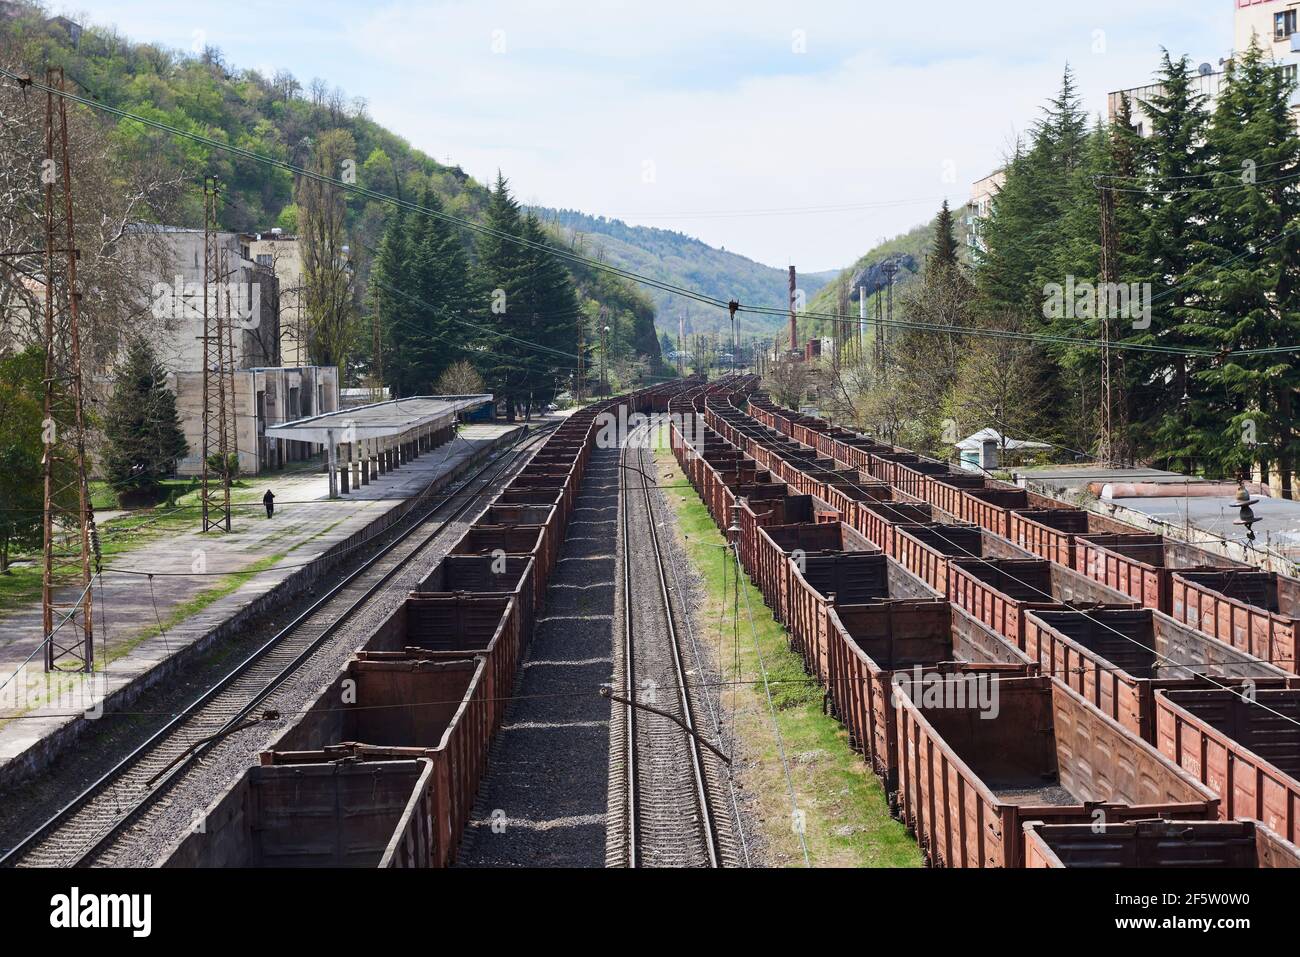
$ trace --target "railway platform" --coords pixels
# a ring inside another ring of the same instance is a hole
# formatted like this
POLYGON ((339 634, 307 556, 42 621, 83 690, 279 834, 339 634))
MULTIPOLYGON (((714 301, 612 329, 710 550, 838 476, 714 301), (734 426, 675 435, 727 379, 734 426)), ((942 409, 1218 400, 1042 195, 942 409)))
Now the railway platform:
POLYGON ((256 615, 287 603, 341 566, 335 559, 402 517, 416 495, 451 483, 518 436, 520 425, 476 424, 463 426, 453 439, 357 486, 344 497, 330 499, 330 478, 321 470, 266 478, 276 497, 275 517, 267 519, 259 500, 234 511, 233 531, 200 533, 197 512, 193 530, 154 541, 105 561, 102 577, 94 580, 96 672, 46 674, 43 670, 41 609, 39 603, 0 612, 0 789, 7 788, 45 767, 74 735, 83 715, 94 719, 105 704, 120 711, 140 692, 176 673, 197 652, 241 631, 256 615))

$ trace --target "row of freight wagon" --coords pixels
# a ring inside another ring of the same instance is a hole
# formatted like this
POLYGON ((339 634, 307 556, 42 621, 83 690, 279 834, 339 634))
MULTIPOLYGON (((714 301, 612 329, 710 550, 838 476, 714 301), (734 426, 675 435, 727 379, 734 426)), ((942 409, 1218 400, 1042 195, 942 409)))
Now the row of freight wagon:
MULTIPOLYGON (((930 863, 951 866, 1167 864, 1292 866, 1300 863, 1295 845, 1300 747, 1297 680, 1287 671, 1189 626, 1076 568, 1044 558, 988 528, 968 522, 924 495, 924 483, 910 478, 909 491, 846 458, 828 459, 794 435, 746 414, 737 403, 778 422, 750 379, 740 379, 673 399, 675 411, 704 419, 691 442, 675 431, 672 451, 720 526, 735 536, 740 559, 812 674, 825 685, 829 704, 884 784, 894 809, 916 833, 930 863), (1288 740, 1280 749, 1264 742, 1270 732, 1288 740), (1256 699, 1272 701, 1270 707, 1247 710, 1256 699), (1279 791, 1263 783, 1289 779, 1279 791), (1247 775, 1241 753, 1253 754, 1247 775)), ((877 444, 838 430, 834 440, 870 457, 877 444)))
POLYGON ((555 565, 604 414, 627 404, 634 411, 665 411, 672 386, 660 386, 581 410, 564 421, 421 583, 377 625, 366 644, 235 785, 205 811, 203 824, 176 844, 165 866, 200 867, 444 867, 452 862, 484 774, 492 737, 499 728, 555 565))
MULTIPOLYGON (((1249 566, 1191 545, 1146 532, 1134 526, 1015 486, 951 468, 948 464, 893 446, 877 443, 812 417, 780 409, 761 396, 748 400, 747 411, 754 419, 825 457, 826 462, 857 471, 866 487, 882 483, 898 491, 905 500, 928 504, 958 521, 979 526, 1040 557, 1096 578, 1136 600, 1261 658, 1291 669, 1300 658, 1300 580, 1249 566)), ((850 517, 857 504, 836 492, 828 492, 830 503, 850 517)))

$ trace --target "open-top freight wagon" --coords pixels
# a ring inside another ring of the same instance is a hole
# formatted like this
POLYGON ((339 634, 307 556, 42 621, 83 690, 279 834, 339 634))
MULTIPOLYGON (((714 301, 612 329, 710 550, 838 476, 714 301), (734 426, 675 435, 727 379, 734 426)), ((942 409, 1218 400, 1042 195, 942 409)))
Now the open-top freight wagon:
POLYGON ((1022 867, 1024 822, 1104 824, 1161 817, 1192 820, 1213 819, 1218 813, 1218 798, 1209 788, 1060 682, 1044 677, 991 679, 986 676, 965 675, 915 687, 898 696, 899 799, 905 822, 914 831, 929 863, 942 867, 1022 867))
POLYGON ((1202 570, 1218 568, 1249 568, 1242 564, 1189 544, 1178 542, 1153 534, 1115 534, 1078 535, 1075 540, 1074 568, 1079 571, 1131 597, 1144 605, 1169 614, 1172 609, 1172 575, 1179 570, 1202 570))
POLYGON ((792 648, 802 655, 806 670, 824 683, 829 680, 828 647, 830 643, 828 611, 837 605, 858 606, 870 603, 922 600, 928 602, 942 597, 885 555, 877 553, 868 554, 828 552, 806 556, 800 561, 790 558, 787 574, 788 589, 782 613, 790 635, 792 648))
MULTIPOLYGON (((809 524, 757 526, 755 553, 758 572, 756 583, 779 620, 786 623, 789 608, 790 572, 789 560, 791 556, 804 563, 819 553, 853 554, 861 557, 880 553, 878 549, 850 527, 840 522, 817 522, 809 524)), ((861 559, 847 558, 845 565, 861 559)))
POLYGON ((1158 745, 1163 753, 1221 797, 1219 812, 1224 819, 1249 818, 1259 820, 1292 842, 1300 841, 1300 690, 1259 690, 1247 695, 1239 689, 1161 690, 1156 696, 1156 729, 1158 745))
POLYGON ((1101 607, 1134 608, 1139 606, 1126 596, 1070 569, 1043 559, 994 559, 954 558, 949 560, 948 597, 1017 645, 1020 649, 1025 649, 1025 613, 1030 610, 1047 609, 1075 609, 1101 607))
POLYGON ((1025 867, 1030 868, 1144 868, 1213 869, 1300 868, 1300 848, 1257 821, 1183 821, 1151 820, 1109 825, 1100 829, 1090 824, 1048 824, 1033 821, 1025 824, 1025 867))
POLYGON ((949 592, 949 564, 952 559, 967 558, 1000 559, 1025 559, 1033 557, 1005 539, 980 527, 969 525, 934 524, 919 526, 896 526, 893 540, 896 551, 892 556, 913 574, 923 579, 932 588, 946 597, 949 592))
POLYGON ((1171 578, 1171 615, 1221 640, 1294 673, 1300 673, 1300 579, 1255 569, 1176 571, 1171 578))
POLYGON ((823 677, 835 715, 849 730, 851 745, 862 753, 884 785, 892 810, 896 807, 898 764, 895 682, 918 682, 933 676, 984 674, 1023 676, 1038 673, 1036 664, 961 610, 938 598, 930 600, 891 601, 826 608, 828 644, 826 673, 823 677))
POLYGON ((263 764, 248 768, 239 781, 205 812, 202 829, 196 828, 174 847, 163 862, 163 867, 312 868, 319 867, 424 868, 447 855, 436 845, 437 835, 433 761, 420 757, 387 758, 334 750, 287 756, 263 754, 263 764))
POLYGON ((1108 534, 1141 534, 1141 529, 1124 522, 1082 509, 1056 505, 1049 507, 1018 509, 1012 510, 1009 517, 1009 538, 1019 546, 1042 558, 1073 568, 1075 564, 1075 544, 1078 536, 1108 534))
POLYGON ((1044 673, 1063 681, 1129 730, 1155 743, 1155 693, 1161 689, 1200 688, 1232 685, 1242 691, 1286 687, 1294 679, 1284 671, 1180 623, 1152 608, 1078 611, 1033 609, 1025 615, 1025 652, 1039 663, 1044 673))

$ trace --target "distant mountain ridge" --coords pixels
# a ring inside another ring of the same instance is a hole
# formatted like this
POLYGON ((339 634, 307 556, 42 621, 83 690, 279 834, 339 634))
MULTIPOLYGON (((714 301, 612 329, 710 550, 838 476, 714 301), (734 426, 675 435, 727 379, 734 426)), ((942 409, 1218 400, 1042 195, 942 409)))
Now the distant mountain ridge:
MULTIPOLYGON (((592 215, 575 210, 538 207, 534 209, 542 219, 560 228, 587 255, 600 257, 613 265, 724 300, 735 298, 745 304, 786 309, 788 301, 788 270, 764 265, 741 255, 715 247, 679 231, 628 224, 622 220, 592 215)), ((642 287, 656 305, 656 328, 676 337, 679 317, 686 316, 688 333, 730 330, 726 313, 697 301, 650 287, 642 287)), ((739 335, 770 335, 785 326, 780 316, 747 316, 742 313, 737 322, 739 335)), ((809 300, 839 273, 830 271, 797 275, 798 286, 809 300)))

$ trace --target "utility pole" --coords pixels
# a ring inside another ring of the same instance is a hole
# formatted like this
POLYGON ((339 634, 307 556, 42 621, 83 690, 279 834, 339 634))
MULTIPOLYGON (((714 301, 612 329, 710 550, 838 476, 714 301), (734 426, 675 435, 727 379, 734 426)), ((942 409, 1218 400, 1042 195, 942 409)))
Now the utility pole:
POLYGON ((789 331, 791 352, 798 352, 797 322, 796 307, 797 298, 796 287, 796 266, 790 265, 788 272, 789 316, 789 331))
POLYGON ((575 384, 575 400, 578 406, 582 404, 584 365, 585 333, 585 319, 579 318, 579 338, 577 360, 577 368, 575 384))
POLYGON ((227 379, 224 361, 226 336, 221 314, 220 293, 217 281, 221 274, 224 259, 219 253, 216 226, 216 209, 220 186, 216 177, 205 177, 204 186, 205 213, 203 287, 203 425, 201 486, 200 490, 202 533, 217 528, 231 531, 227 392, 227 379), (220 460, 220 488, 215 488, 210 459, 215 450, 220 460))
POLYGON ((372 402, 379 402, 383 400, 382 342, 382 330, 380 318, 380 305, 382 301, 382 290, 376 290, 375 308, 372 315, 372 402))
POLYGON ((679 378, 684 377, 685 363, 684 355, 685 343, 685 313, 679 315, 677 346, 677 370, 679 378))
POLYGON ((736 312, 738 311, 740 304, 737 299, 731 299, 728 304, 731 327, 731 371, 734 375, 737 370, 737 346, 738 348, 736 329, 736 312))
POLYGON ((610 325, 602 325, 601 367, 602 396, 608 395, 609 391, 607 373, 607 369, 608 335, 610 331, 610 325))
MULTIPOLYGON (((95 539, 87 485, 79 323, 80 294, 77 287, 77 257, 66 107, 63 96, 64 76, 62 68, 46 69, 45 159, 43 166, 45 233, 45 262, 43 476, 44 487, 42 600, 45 671, 93 671, 92 543, 95 539), (70 577, 74 571, 80 592, 74 600, 56 598, 56 579, 70 577), (56 269, 64 302, 56 308, 56 269), (55 183, 61 183, 61 201, 56 212, 55 183)), ((93 549, 98 567, 98 547, 93 549)))
POLYGON ((865 357, 865 326, 867 318, 866 293, 864 285, 858 285, 859 299, 859 318, 857 334, 857 353, 860 359, 865 357))
MULTIPOLYGON (((1122 422, 1117 422, 1115 413, 1118 406, 1122 420, 1124 401, 1113 379, 1111 339, 1112 331, 1109 304, 1112 300, 1109 295, 1098 295, 1101 317, 1101 378, 1101 434, 1099 444, 1099 458, 1110 467, 1128 460, 1123 435, 1126 430, 1122 422)), ((1100 188, 1101 240, 1101 280, 1103 284, 1114 284, 1117 278, 1117 258, 1114 192, 1104 186, 1100 188)))
POLYGON ((890 333, 889 329, 893 321, 893 289, 895 278, 899 268, 898 260, 891 258, 884 263, 883 267, 887 280, 885 303, 885 322, 880 331, 882 364, 888 361, 888 340, 890 333))

